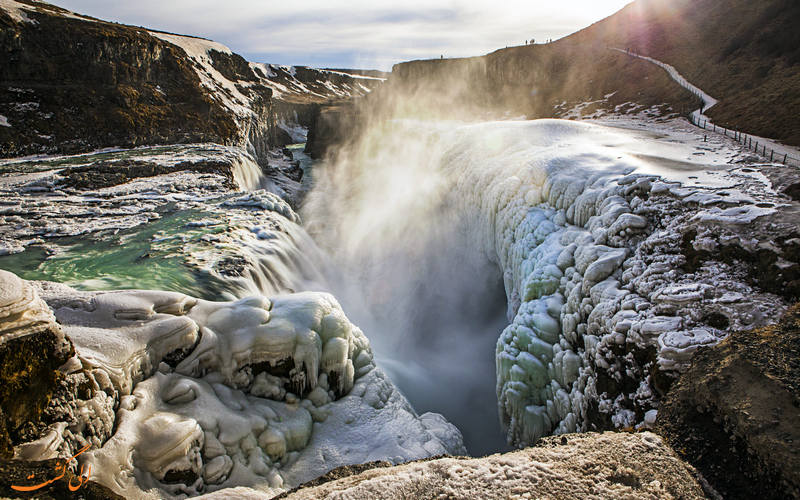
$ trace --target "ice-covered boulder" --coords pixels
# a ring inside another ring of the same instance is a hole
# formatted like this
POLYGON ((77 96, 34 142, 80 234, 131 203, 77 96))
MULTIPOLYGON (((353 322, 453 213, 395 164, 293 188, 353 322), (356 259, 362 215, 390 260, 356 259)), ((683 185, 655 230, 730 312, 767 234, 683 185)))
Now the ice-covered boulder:
POLYGON ((78 458, 82 466, 91 466, 90 478, 123 496, 196 494, 237 486, 248 486, 272 494, 307 481, 337 466, 375 460, 399 462, 436 455, 465 453, 459 431, 437 414, 418 416, 375 363, 364 333, 348 321, 335 299, 330 294, 309 292, 271 297, 254 296, 230 302, 212 302, 173 292, 146 291, 80 292, 60 284, 39 282, 35 286, 51 308, 38 298, 32 286, 10 273, 2 272, 3 286, 4 337, 51 324, 75 343, 59 373, 77 389, 50 402, 48 409, 62 418, 16 448, 26 460, 72 456, 88 445, 78 458))

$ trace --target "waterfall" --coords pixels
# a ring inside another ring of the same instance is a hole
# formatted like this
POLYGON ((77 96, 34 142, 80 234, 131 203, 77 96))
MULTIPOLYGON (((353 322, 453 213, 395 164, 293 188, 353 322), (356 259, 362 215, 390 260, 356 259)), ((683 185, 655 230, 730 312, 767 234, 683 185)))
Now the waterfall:
POLYGON ((238 155, 232 162, 232 173, 235 181, 240 190, 247 191, 253 191, 259 189, 270 189, 272 184, 261 168, 249 155, 238 155))
POLYGON ((554 120, 499 122, 472 125, 391 120, 368 130, 358 143, 339 153, 337 160, 315 171, 316 186, 302 211, 309 231, 331 255, 334 268, 327 273, 330 286, 349 315, 369 336, 379 359, 415 406, 440 411, 462 429, 467 445, 484 450, 496 445, 487 421, 475 408, 491 406, 490 396, 480 390, 490 378, 508 443, 519 445, 530 444, 543 435, 587 429, 589 408, 601 407, 617 426, 633 425, 656 405, 646 371, 655 363, 663 369, 679 369, 688 362, 688 353, 711 337, 695 336, 686 325, 670 324, 665 327, 649 308, 649 296, 635 291, 666 286, 665 273, 678 262, 664 257, 666 266, 642 279, 628 269, 646 267, 635 254, 644 239, 651 235, 652 222, 641 211, 660 175, 687 176, 658 166, 669 163, 642 160, 644 151, 675 157, 687 154, 678 146, 666 146, 640 134, 591 124, 554 120), (621 339, 626 348, 640 353, 655 348, 657 358, 628 363, 638 388, 635 396, 602 394, 597 381, 614 375, 620 364, 601 356, 621 339), (479 404, 471 400, 473 390, 481 392, 479 404), (504 302, 498 309, 498 286, 504 302))

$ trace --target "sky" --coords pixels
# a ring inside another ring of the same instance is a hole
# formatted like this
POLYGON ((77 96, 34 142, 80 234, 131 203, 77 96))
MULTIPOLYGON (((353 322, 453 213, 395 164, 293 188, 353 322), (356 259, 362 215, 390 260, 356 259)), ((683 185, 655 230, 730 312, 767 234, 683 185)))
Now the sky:
POLYGON ((538 43, 567 35, 616 12, 631 0, 466 0, 462 1, 408 0, 390 2, 385 0, 222 0, 48 0, 55 4, 73 11, 103 19, 176 33, 200 36, 221 42, 250 61, 332 68, 361 68, 390 70, 393 64, 406 60, 481 55, 503 47, 523 44, 532 38, 538 43))

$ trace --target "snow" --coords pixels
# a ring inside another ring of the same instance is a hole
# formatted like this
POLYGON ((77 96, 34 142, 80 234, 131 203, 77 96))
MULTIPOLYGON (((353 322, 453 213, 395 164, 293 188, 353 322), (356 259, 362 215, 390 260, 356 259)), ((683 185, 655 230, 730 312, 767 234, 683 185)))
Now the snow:
MULTIPOLYGON (((82 455, 83 464, 92 464, 91 478, 126 496, 195 494, 236 486, 249 486, 274 494, 313 478, 336 466, 372 460, 403 461, 446 453, 464 453, 458 431, 438 416, 418 416, 374 363, 367 339, 345 316, 335 299, 328 294, 309 292, 271 297, 253 296, 230 302, 213 302, 191 298, 181 293, 152 291, 80 292, 63 287, 46 292, 60 324, 75 346, 74 370, 90 369, 101 386, 95 398, 82 411, 89 422, 101 421, 109 429, 112 423, 106 395, 113 393, 121 397, 112 435, 104 444, 90 434, 85 435, 94 448, 82 455), (191 471, 198 478, 189 484, 164 481, 168 471, 191 471), (173 368, 163 362, 167 353, 191 351, 173 368)), ((62 447, 76 437, 65 431, 65 439, 38 443, 40 456, 73 452, 62 447)))
MULTIPOLYGON (((714 124, 704 113, 719 102, 699 88, 689 82, 672 66, 663 62, 650 57, 627 51, 617 48, 612 48, 614 50, 648 61, 661 67, 666 70, 670 77, 682 86, 700 98, 703 103, 703 108, 692 112, 692 116, 695 122, 706 124, 705 130, 708 131, 708 127, 714 124)), ((774 150, 779 160, 785 155, 792 157, 796 160, 800 158, 800 148, 785 145, 779 142, 766 138, 747 134, 755 145, 756 141, 761 146, 765 146, 769 149, 774 150)))
POLYGON ((0 115, 0 126, 11 127, 11 125, 8 121, 7 117, 0 115))
POLYGON ((14 21, 34 24, 38 24, 35 20, 28 18, 24 11, 27 10, 34 10, 34 8, 28 5, 12 0, 0 0, 0 6, 14 21))
MULTIPOLYGON (((372 89, 360 83, 365 81, 381 82, 385 79, 356 75, 340 72, 310 68, 303 68, 308 72, 312 72, 315 76, 313 81, 304 82, 297 78, 297 67, 260 63, 250 63, 250 67, 259 75, 265 74, 267 78, 261 82, 273 90, 273 96, 279 99, 294 95, 323 99, 334 97, 351 97, 368 93, 372 89), (352 85, 346 82, 340 83, 335 83, 328 78, 335 75, 337 79, 343 76, 353 80, 352 85)), ((297 127, 295 123, 285 123, 287 132, 294 137, 292 129, 297 127)))
POLYGON ((356 74, 330 70, 320 70, 323 74, 327 73, 345 76, 358 80, 358 79, 367 80, 373 80, 385 82, 388 79, 384 78, 376 77, 365 75, 356 74))
POLYGON ((213 96, 217 99, 240 120, 253 114, 250 108, 250 99, 241 93, 234 83, 226 78, 213 66, 209 51, 214 50, 227 54, 232 54, 231 50, 223 44, 209 40, 187 36, 169 34, 156 31, 149 31, 150 35, 182 48, 195 63, 195 71, 203 85, 210 90, 213 96))
POLYGON ((686 80, 673 66, 650 57, 616 48, 612 48, 612 50, 618 51, 629 55, 638 58, 648 61, 661 67, 669 74, 672 79, 691 92, 696 95, 702 100, 704 110, 706 110, 717 104, 718 101, 697 87, 686 80))

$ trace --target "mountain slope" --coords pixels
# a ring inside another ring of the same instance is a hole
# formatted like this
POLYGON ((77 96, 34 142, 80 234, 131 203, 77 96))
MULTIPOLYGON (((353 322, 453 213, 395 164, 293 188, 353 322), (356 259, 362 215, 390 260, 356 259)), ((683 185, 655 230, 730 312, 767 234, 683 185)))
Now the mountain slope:
POLYGON ((633 50, 673 65, 688 79, 721 101, 708 113, 718 124, 730 126, 758 135, 775 138, 795 145, 800 144, 800 58, 800 31, 796 30, 800 17, 800 3, 794 0, 764 0, 756 2, 741 0, 638 0, 616 14, 569 37, 575 43, 599 43, 633 50))
POLYGON ((600 109, 617 112, 638 111, 656 106, 661 108, 657 114, 684 113, 699 106, 698 100, 655 65, 610 49, 628 48, 675 66, 681 74, 720 101, 709 113, 717 124, 800 145, 800 36, 793 26, 800 17, 800 5, 794 0, 767 0, 753 3, 742 0, 638 0, 615 14, 583 30, 552 43, 505 48, 477 58, 412 61, 396 65, 378 104, 396 114, 472 118, 524 115, 529 118, 566 117, 591 114, 600 109))

